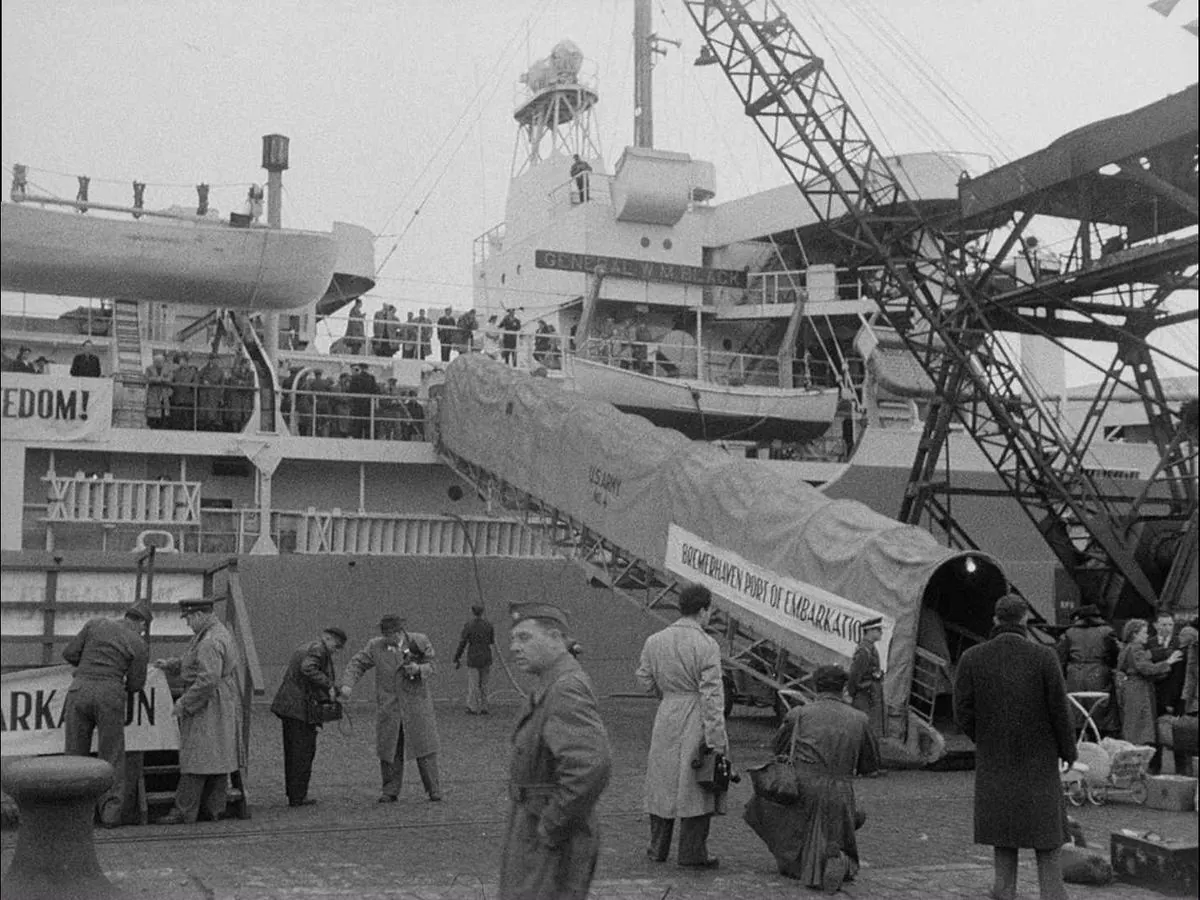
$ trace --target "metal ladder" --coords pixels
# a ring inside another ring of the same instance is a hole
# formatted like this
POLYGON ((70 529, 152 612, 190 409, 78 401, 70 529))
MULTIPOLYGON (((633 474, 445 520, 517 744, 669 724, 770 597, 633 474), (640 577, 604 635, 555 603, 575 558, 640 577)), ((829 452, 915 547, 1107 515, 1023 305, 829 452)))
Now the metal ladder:
POLYGON ((115 412, 114 425, 138 428, 143 422, 146 388, 144 379, 145 365, 140 320, 139 300, 115 299, 113 303, 113 330, 116 354, 116 371, 125 390, 125 400, 115 412))

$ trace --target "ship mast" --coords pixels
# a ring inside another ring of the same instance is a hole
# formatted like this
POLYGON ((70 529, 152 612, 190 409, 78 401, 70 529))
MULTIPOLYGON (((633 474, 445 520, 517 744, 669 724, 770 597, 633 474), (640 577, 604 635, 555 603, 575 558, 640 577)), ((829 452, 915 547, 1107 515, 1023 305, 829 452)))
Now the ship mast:
POLYGON ((653 67, 655 54, 665 55, 667 51, 660 45, 669 43, 677 48, 681 46, 679 41, 660 37, 652 32, 652 13, 651 0, 636 0, 634 20, 634 146, 641 148, 654 148, 653 123, 653 67))

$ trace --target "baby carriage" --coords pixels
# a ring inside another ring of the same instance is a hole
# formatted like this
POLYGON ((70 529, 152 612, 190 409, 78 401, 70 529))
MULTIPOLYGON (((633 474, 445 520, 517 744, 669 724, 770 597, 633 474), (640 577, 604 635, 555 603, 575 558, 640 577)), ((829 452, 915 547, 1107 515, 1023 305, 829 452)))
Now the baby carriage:
POLYGON ((1075 692, 1068 695, 1069 701, 1085 716, 1078 743, 1078 757, 1074 764, 1063 771, 1061 778, 1065 796, 1072 805, 1081 806, 1086 800, 1098 806, 1114 798, 1127 798, 1138 804, 1144 804, 1148 795, 1148 765, 1155 752, 1155 747, 1135 745, 1129 742, 1108 738, 1102 739, 1092 716, 1101 698, 1107 698, 1107 692, 1075 692), (1095 741, 1086 740, 1090 735, 1095 741))

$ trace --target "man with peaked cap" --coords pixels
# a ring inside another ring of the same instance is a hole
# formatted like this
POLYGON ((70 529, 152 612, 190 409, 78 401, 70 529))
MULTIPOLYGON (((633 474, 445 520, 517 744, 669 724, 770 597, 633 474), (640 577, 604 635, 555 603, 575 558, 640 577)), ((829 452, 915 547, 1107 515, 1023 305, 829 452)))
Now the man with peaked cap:
POLYGON ((65 754, 86 756, 91 753, 93 731, 97 732, 99 757, 114 767, 114 782, 98 801, 101 825, 112 829, 121 825, 125 791, 125 740, 124 731, 128 694, 143 690, 147 675, 148 649, 142 635, 151 613, 144 605, 135 605, 127 609, 122 619, 91 618, 63 650, 63 656, 75 669, 64 703, 65 754))
POLYGON ((229 631, 214 615, 214 600, 210 598, 180 600, 181 614, 194 634, 182 658, 156 660, 154 665, 182 682, 185 692, 176 700, 173 712, 180 729, 180 775, 173 808, 158 824, 190 824, 197 820, 201 807, 212 820, 223 818, 226 809, 228 774, 240 768, 240 655, 229 631))
POLYGON ((690 768, 702 745, 720 754, 729 754, 724 718, 724 702, 719 645, 704 629, 711 614, 712 593, 701 585, 688 585, 679 593, 679 619, 646 639, 635 676, 641 688, 659 698, 646 768, 645 807, 651 824, 647 857, 660 863, 668 858, 676 819, 679 823, 677 863, 682 867, 716 868, 719 860, 708 853, 707 840, 712 817, 716 811, 716 794, 701 788, 690 768))
POLYGON ((776 734, 773 746, 776 755, 790 760, 797 774, 801 794, 796 804, 784 806, 756 795, 747 806, 743 818, 764 841, 775 858, 780 873, 832 894, 847 881, 854 879, 860 865, 855 832, 867 818, 858 808, 851 780, 857 775, 869 775, 879 769, 878 745, 868 725, 866 714, 845 702, 846 671, 838 665, 820 665, 812 675, 816 698, 789 711, 776 734))
POLYGON ((375 669, 377 713, 376 732, 382 787, 379 803, 396 802, 401 791, 405 759, 415 759, 422 784, 431 802, 442 800, 437 759, 439 740, 431 694, 427 683, 434 672, 434 648, 426 635, 406 630, 406 619, 398 615, 384 615, 379 623, 380 635, 370 639, 365 647, 351 658, 344 671, 340 693, 344 700, 349 700, 354 685, 370 669, 375 669))
POLYGON ((598 858, 600 836, 595 807, 610 778, 611 751, 591 682, 569 650, 569 625, 564 611, 548 604, 523 603, 510 606, 511 648, 517 668, 538 678, 514 727, 509 781, 510 813, 502 854, 498 896, 502 900, 581 900, 587 896, 598 858))
POLYGON ((347 643, 347 635, 341 627, 331 626, 323 630, 319 639, 301 644, 293 653, 270 710, 282 720, 285 789, 290 807, 298 807, 316 803, 307 796, 317 741, 317 734, 323 723, 314 720, 311 709, 313 703, 325 698, 336 699, 338 692, 335 682, 333 655, 347 643))
POLYGON ((861 623, 861 638, 857 645, 851 662, 847 692, 854 707, 867 714, 871 729, 877 740, 886 734, 886 710, 883 691, 883 672, 877 645, 883 634, 883 617, 873 617, 861 623))

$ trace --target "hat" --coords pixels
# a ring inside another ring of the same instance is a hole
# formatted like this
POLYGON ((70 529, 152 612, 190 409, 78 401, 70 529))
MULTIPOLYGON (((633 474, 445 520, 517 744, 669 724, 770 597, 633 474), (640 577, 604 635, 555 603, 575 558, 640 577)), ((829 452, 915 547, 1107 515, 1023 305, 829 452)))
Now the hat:
POLYGON ((845 669, 837 665, 828 664, 817 667, 813 675, 814 688, 819 692, 842 692, 848 680, 848 675, 845 669))
POLYGON ((515 625, 524 620, 533 618, 549 620, 559 625, 564 631, 569 629, 569 623, 565 612, 559 608, 550 604, 532 603, 512 603, 509 608, 511 624, 515 625))
POLYGON ((874 617, 862 621, 861 628, 864 632, 871 629, 883 629, 883 617, 874 617))
POLYGON ((348 638, 346 632, 338 626, 330 626, 323 629, 323 632, 330 634, 338 638, 341 642, 343 644, 347 643, 348 638))
POLYGON ((1101 615, 1097 606, 1093 604, 1086 604, 1077 608, 1072 615, 1072 618, 1079 618, 1098 617, 1101 615))
POLYGON ((214 600, 211 598, 191 598, 178 601, 179 605, 181 616, 186 616, 191 613, 196 612, 211 612, 214 607, 214 600))
POLYGON ((152 618, 148 605, 136 603, 126 609, 124 613, 124 618, 137 619, 143 622, 150 622, 152 618))
POLYGON ((394 631, 400 628, 404 620, 402 616, 395 614, 389 614, 383 616, 380 620, 379 625, 380 631, 394 631))

